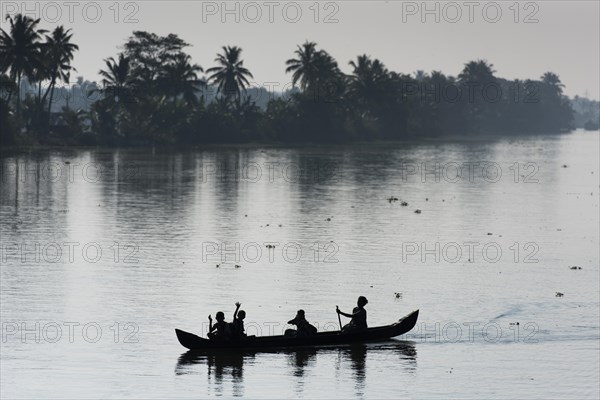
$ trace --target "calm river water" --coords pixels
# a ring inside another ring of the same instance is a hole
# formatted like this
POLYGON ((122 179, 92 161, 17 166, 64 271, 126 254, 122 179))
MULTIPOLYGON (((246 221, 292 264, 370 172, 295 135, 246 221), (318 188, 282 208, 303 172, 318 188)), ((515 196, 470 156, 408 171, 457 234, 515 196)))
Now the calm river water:
POLYGON ((78 149, 3 152, 0 157, 1 277, 0 295, 2 331, 0 370, 2 398, 207 398, 212 396, 262 398, 304 397, 309 398, 592 398, 599 398, 599 242, 599 133, 577 131, 568 135, 476 142, 285 148, 221 147, 186 151, 78 149), (175 338, 174 327, 201 334, 206 330, 207 316, 223 309, 229 321, 237 300, 247 312, 246 327, 249 334, 280 334, 299 307, 320 330, 339 327, 334 305, 349 313, 359 295, 368 297, 369 326, 388 324, 416 309, 421 309, 417 328, 395 341, 366 346, 266 353, 187 355, 175 338))

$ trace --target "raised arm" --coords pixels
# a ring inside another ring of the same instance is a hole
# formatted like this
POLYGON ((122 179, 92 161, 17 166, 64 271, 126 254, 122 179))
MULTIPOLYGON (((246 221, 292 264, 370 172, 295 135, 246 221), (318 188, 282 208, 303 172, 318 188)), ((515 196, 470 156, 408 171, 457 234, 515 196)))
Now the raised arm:
POLYGON ((209 333, 213 331, 213 328, 212 319, 211 315, 208 316, 209 322, 209 333))
POLYGON ((236 308, 233 314, 233 319, 234 321, 237 317, 237 314, 241 306, 241 303, 240 302, 236 302, 236 304, 235 302, 236 308))

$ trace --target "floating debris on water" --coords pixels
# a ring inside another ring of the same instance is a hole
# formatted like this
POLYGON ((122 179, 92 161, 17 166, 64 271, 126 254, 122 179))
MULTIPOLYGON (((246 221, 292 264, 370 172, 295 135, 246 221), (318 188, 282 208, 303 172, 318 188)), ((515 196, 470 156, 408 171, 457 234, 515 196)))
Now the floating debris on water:
POLYGON ((564 295, 564 293, 558 292, 557 291, 555 297, 563 297, 564 295))
POLYGON ((575 266, 570 266, 569 268, 572 270, 581 270, 582 268, 583 267, 575 266))
POLYGON ((406 201, 402 201, 401 204, 401 206, 408 206, 408 203, 406 201))
POLYGON ((421 214, 422 211, 420 209, 416 209, 414 212, 414 213, 419 214, 421 214))

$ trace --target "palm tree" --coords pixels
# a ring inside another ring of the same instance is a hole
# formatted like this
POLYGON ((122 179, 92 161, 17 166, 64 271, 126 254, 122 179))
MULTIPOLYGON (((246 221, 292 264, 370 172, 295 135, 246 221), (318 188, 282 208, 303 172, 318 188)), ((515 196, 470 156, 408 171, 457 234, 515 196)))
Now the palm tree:
POLYGON ((50 114, 52 105, 55 86, 58 80, 68 83, 71 71, 77 71, 71 64, 74 57, 74 52, 79 49, 78 45, 71 43, 72 34, 70 29, 65 30, 63 26, 59 26, 53 30, 51 35, 46 35, 46 41, 45 46, 49 65, 48 76, 50 80, 50 84, 44 95, 44 101, 50 91, 48 110, 50 114))
POLYGON ((36 83, 38 86, 38 91, 37 100, 38 104, 42 105, 42 83, 49 78, 50 62, 47 50, 47 46, 43 45, 40 49, 39 62, 34 67, 30 78, 31 82, 30 83, 35 85, 36 83))
POLYGON ((332 78, 339 74, 339 70, 336 62, 325 50, 316 50, 316 43, 307 41, 294 52, 298 58, 287 59, 286 64, 286 73, 292 72, 292 82, 294 86, 300 80, 300 86, 303 91, 318 87, 332 78))
POLYGON ((206 83, 198 78, 198 74, 204 71, 199 65, 191 63, 191 57, 183 53, 178 53, 175 57, 173 62, 165 66, 159 79, 160 84, 167 95, 174 99, 181 94, 188 104, 196 104, 197 101, 196 94, 206 83))
POLYGON ((297 55, 297 59, 289 59, 285 62, 287 66, 286 73, 293 72, 292 79, 293 86, 300 80, 300 86, 303 91, 316 80, 316 60, 318 52, 316 49, 316 43, 306 41, 302 46, 298 45, 297 49, 294 53, 297 55))
POLYGON ((8 16, 10 27, 8 32, 0 28, 0 71, 6 71, 10 70, 10 76, 12 80, 17 82, 17 114, 20 114, 21 92, 21 81, 23 76, 32 77, 35 68, 40 62, 41 37, 46 31, 37 29, 40 19, 35 20, 29 17, 19 14, 14 17, 8 16))
POLYGON ((106 70, 100 70, 99 73, 102 78, 101 81, 104 87, 103 91, 106 93, 110 92, 113 98, 118 101, 119 95, 123 96, 128 94, 130 88, 133 80, 131 74, 130 62, 129 58, 122 54, 120 54, 117 61, 112 57, 104 60, 106 65, 106 70))
POLYGON ((471 61, 465 65, 464 69, 458 76, 461 83, 478 83, 484 85, 489 83, 495 81, 494 73, 496 72, 493 68, 493 64, 489 63, 485 60, 479 60, 475 61, 471 61))
MULTIPOLYGON (((544 125, 546 130, 568 129, 573 119, 573 110, 571 103, 567 97, 563 95, 563 90, 564 86, 561 81, 558 75, 552 72, 545 72, 541 78, 541 89, 538 94, 540 101, 539 103, 542 109, 543 114, 541 119, 544 125)), ((535 83, 539 85, 540 82, 535 83)))
POLYGON ((414 72, 415 80, 418 82, 422 82, 428 77, 427 73, 423 70, 418 70, 414 72))
POLYGON ((554 90, 556 94, 562 94, 564 86, 561 81, 558 75, 552 72, 546 72, 541 76, 542 83, 550 87, 554 90))
POLYGON ((32 126, 34 127, 36 135, 40 133, 43 126, 43 118, 45 95, 42 97, 42 85, 44 81, 50 78, 51 61, 49 55, 48 48, 45 44, 40 47, 40 52, 38 62, 33 68, 32 72, 28 79, 28 83, 35 87, 37 84, 37 96, 35 100, 35 117, 32 126))
POLYGON ((389 83, 389 74, 383 63, 377 59, 372 60, 366 55, 357 56, 356 62, 350 60, 349 64, 353 69, 353 73, 349 77, 349 94, 360 102, 364 102, 366 106, 380 104, 387 99, 391 86, 389 83))
POLYGON ((239 59, 242 49, 236 46, 222 46, 223 54, 218 54, 215 61, 220 65, 209 69, 205 72, 211 74, 208 80, 218 85, 217 89, 217 93, 225 93, 226 98, 234 94, 239 101, 240 95, 240 89, 244 90, 249 84, 247 77, 254 78, 249 70, 243 67, 243 60, 239 59))
POLYGON ((497 111, 498 105, 494 102, 490 102, 486 96, 486 92, 483 88, 496 82, 494 75, 493 65, 485 60, 478 60, 467 63, 458 77, 459 83, 464 86, 475 85, 478 87, 470 87, 466 90, 468 94, 466 101, 467 103, 465 109, 468 128, 474 132, 480 132, 485 128, 495 128, 498 116, 497 111))
MULTIPOLYGON (((121 53, 116 61, 113 57, 104 60, 107 69, 99 70, 99 74, 102 78, 101 82, 104 88, 100 90, 104 95, 104 101, 95 102, 99 105, 93 109, 95 115, 92 119, 97 125, 106 128, 111 127, 115 128, 115 131, 120 132, 123 125, 127 117, 127 114, 122 104, 131 105, 130 98, 133 82, 130 59, 121 53)), ((100 129, 109 133, 111 129, 100 129)))

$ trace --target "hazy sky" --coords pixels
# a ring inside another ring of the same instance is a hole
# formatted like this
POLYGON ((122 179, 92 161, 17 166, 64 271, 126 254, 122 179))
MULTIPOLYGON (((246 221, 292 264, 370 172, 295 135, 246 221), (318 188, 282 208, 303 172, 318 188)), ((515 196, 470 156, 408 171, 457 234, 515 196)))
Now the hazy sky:
POLYGON ((224 44, 242 46, 245 65, 254 75, 256 84, 261 85, 277 82, 280 88, 289 83, 291 78, 284 71, 284 62, 293 55, 296 45, 308 40, 315 41, 335 57, 343 70, 349 72, 348 61, 364 53, 380 59, 388 68, 399 72, 412 73, 417 70, 440 70, 449 75, 457 75, 466 61, 482 58, 493 63, 498 76, 511 79, 537 78, 549 70, 559 74, 570 96, 587 94, 596 100, 600 97, 599 33, 600 1, 482 1, 431 2, 391 1, 247 1, 96 1, 54 1, 30 2, 1 0, 2 14, 21 12, 42 18, 42 25, 47 28, 62 24, 73 29, 75 42, 81 46, 74 62, 79 74, 90 80, 98 79, 97 71, 103 66, 103 59, 117 54, 118 48, 134 30, 145 30, 160 34, 176 33, 192 45, 188 50, 194 61, 206 69, 212 66, 215 55, 224 44))

